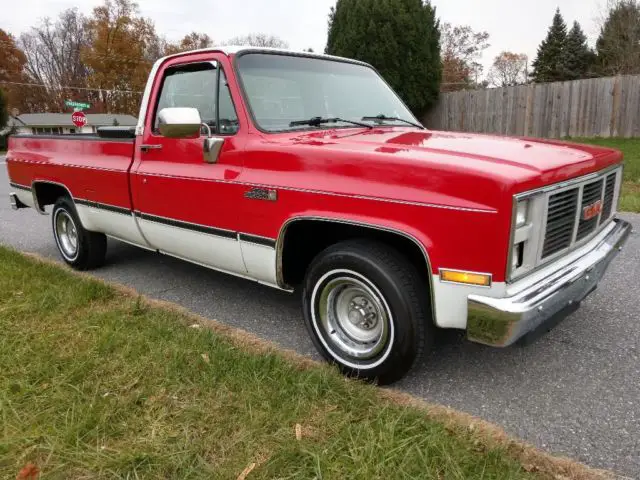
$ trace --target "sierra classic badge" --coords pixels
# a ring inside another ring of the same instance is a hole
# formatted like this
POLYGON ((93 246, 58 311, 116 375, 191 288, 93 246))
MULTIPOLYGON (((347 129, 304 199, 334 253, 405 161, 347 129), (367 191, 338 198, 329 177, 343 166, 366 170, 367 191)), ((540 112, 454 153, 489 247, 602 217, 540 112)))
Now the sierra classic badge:
POLYGON ((582 211, 582 218, 585 222, 599 215, 602 210, 602 200, 597 201, 584 207, 582 211))

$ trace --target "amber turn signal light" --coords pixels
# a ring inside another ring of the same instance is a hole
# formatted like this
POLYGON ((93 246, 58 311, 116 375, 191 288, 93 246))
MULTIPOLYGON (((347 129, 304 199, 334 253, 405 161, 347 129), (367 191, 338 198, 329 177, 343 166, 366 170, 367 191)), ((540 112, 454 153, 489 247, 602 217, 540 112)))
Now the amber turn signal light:
POLYGON ((451 270, 440 270, 440 277, 441 281, 489 287, 491 284, 491 274, 484 274, 451 270))

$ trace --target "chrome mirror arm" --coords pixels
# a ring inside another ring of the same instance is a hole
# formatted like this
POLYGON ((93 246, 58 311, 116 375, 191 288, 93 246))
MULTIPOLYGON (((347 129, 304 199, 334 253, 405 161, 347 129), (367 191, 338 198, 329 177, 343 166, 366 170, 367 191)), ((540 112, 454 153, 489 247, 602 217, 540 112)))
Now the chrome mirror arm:
POLYGON ((203 122, 201 125, 205 127, 207 131, 207 138, 211 138, 212 136, 212 134, 211 129, 209 125, 203 122))

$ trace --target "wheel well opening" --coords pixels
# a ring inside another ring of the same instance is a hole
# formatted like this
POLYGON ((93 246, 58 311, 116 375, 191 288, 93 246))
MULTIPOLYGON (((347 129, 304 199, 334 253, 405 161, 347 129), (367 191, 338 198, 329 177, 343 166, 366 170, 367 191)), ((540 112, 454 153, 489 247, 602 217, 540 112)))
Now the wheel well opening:
POLYGON ((366 238, 385 243, 399 252, 407 258, 411 264, 416 266, 419 273, 429 288, 430 284, 430 268, 423 252, 419 245, 411 239, 401 234, 365 226, 318 220, 300 220, 290 224, 286 230, 282 248, 282 259, 281 264, 283 281, 288 285, 297 286, 302 283, 307 269, 314 258, 322 251, 332 245, 343 241, 359 238, 366 238))
POLYGON ((58 198, 65 196, 69 196, 68 190, 63 186, 55 184, 43 182, 39 182, 32 185, 35 193, 35 198, 40 209, 44 210, 45 206, 54 204, 58 198))

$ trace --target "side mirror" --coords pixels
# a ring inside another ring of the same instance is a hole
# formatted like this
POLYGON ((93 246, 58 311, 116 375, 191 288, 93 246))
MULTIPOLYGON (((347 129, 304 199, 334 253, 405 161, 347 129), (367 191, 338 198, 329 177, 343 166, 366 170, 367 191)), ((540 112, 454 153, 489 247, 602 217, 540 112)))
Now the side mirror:
POLYGON ((162 136, 169 138, 190 138, 199 137, 202 123, 199 112, 196 108, 163 108, 158 114, 158 127, 162 136))

